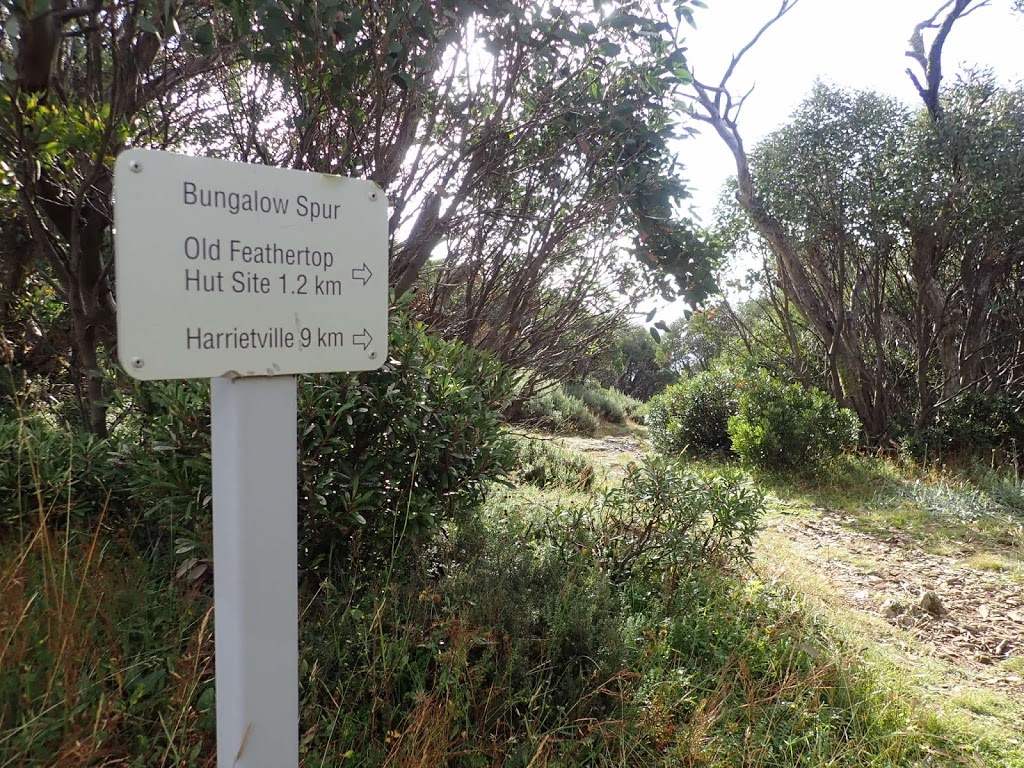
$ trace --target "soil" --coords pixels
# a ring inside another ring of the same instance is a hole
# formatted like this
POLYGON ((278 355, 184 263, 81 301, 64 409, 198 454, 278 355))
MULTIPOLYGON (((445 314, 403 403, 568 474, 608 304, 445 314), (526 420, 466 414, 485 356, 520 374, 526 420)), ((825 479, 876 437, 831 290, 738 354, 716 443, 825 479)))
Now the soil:
POLYGON ((880 537, 849 529, 854 520, 840 510, 817 508, 818 519, 783 515, 768 522, 768 528, 784 536, 793 554, 820 574, 827 582, 842 606, 878 616, 894 627, 886 640, 900 643, 907 655, 937 658, 949 662, 973 683, 1005 693, 1017 691, 1024 695, 1024 677, 1008 670, 999 662, 1024 655, 1024 586, 1007 573, 975 568, 956 557, 925 552, 910 537, 895 529, 880 537), (917 641, 907 644, 905 635, 917 641))

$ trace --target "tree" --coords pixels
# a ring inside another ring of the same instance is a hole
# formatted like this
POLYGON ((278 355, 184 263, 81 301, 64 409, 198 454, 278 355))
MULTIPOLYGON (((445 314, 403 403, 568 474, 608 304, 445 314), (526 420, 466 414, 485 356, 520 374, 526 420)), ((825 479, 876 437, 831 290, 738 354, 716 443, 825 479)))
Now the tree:
POLYGON ((663 364, 661 346, 644 326, 629 322, 622 322, 614 329, 610 340, 605 340, 590 359, 589 365, 579 378, 593 380, 607 388, 614 388, 634 398, 645 401, 676 380, 677 376, 663 364))
MULTIPOLYGON (((777 309, 806 323, 821 342, 824 381, 832 394, 855 409, 871 436, 883 435, 905 411, 913 411, 917 426, 925 425, 939 403, 970 389, 1020 384, 1020 354, 1004 354, 1019 313, 1002 311, 994 301, 1001 288, 1015 297, 1014 279, 1021 260, 1021 207, 1013 202, 996 211, 997 201, 1020 200, 1024 170, 1019 149, 1024 141, 1019 92, 997 89, 991 79, 972 77, 940 92, 942 46, 956 20, 985 4, 956 0, 916 28, 910 55, 926 68, 919 86, 927 111, 919 118, 891 100, 873 94, 845 92, 820 85, 786 125, 747 155, 735 119, 742 102, 732 101, 727 82, 744 52, 795 3, 785 0, 779 12, 735 58, 717 87, 694 82, 698 117, 711 123, 733 152, 738 169, 736 203, 767 254, 769 282, 777 309), (926 56, 922 34, 938 28, 926 56)), ((800 364, 795 332, 790 334, 795 364, 800 364)))
POLYGON ((716 302, 706 309, 695 311, 678 319, 669 325, 668 331, 664 335, 659 353, 664 365, 677 375, 689 375, 710 370, 716 361, 732 344, 740 332, 736 318, 725 299, 716 302))
POLYGON ((9 215, 27 236, 18 243, 7 242, 3 255, 8 297, 24 293, 31 277, 38 274, 66 304, 71 372, 86 429, 101 435, 106 434, 106 396, 100 349, 116 345, 115 302, 112 287, 112 158, 129 143, 166 147, 175 145, 204 116, 199 103, 205 77, 229 61, 235 48, 230 38, 199 50, 181 30, 197 36, 214 29, 220 20, 209 2, 158 4, 141 0, 126 0, 108 8, 96 0, 74 5, 67 1, 6 0, 0 18, 7 37, 0 49, 0 64, 6 77, 0 100, 0 148, 9 215))
MULTIPOLYGON (((338 0, 159 4, 149 0, 125 0, 114 6, 8 0, 1 20, 10 37, 0 56, 8 77, 0 151, 16 191, 18 215, 41 258, 38 276, 56 286, 70 316, 73 367, 88 428, 103 434, 106 415, 102 352, 116 345, 111 262, 111 162, 126 145, 171 148, 278 166, 369 178, 385 188, 391 205, 391 283, 397 297, 416 290, 413 307, 445 334, 505 354, 510 365, 555 359, 550 339, 562 338, 561 351, 586 350, 611 322, 642 290, 699 299, 712 289, 715 249, 700 230, 679 213, 688 193, 668 142, 687 131, 673 117, 674 98, 688 79, 680 43, 692 0, 678 0, 673 18, 652 1, 607 4, 598 8, 578 0, 538 6, 515 0, 356 3, 338 0)), ((23 249, 6 253, 4 275, 20 280, 23 249)))
POLYGON ((256 110, 237 110, 252 115, 239 146, 257 145, 273 162, 370 177, 386 188, 392 207, 391 281, 397 295, 416 292, 410 309, 441 334, 490 350, 507 363, 557 380, 572 376, 583 363, 581 356, 622 319, 631 304, 653 290, 697 300, 713 289, 714 248, 698 229, 679 214, 679 204, 688 194, 669 143, 684 131, 673 115, 675 97, 688 78, 679 42, 689 2, 679 2, 680 12, 671 22, 655 2, 630 3, 600 8, 571 0, 541 9, 506 0, 479 3, 389 4, 340 10, 344 21, 330 32, 289 5, 285 20, 257 7, 247 22, 270 29, 268 46, 257 55, 283 96, 290 122, 303 127, 300 137, 281 131, 256 110), (319 99, 309 101, 309 82, 319 99))

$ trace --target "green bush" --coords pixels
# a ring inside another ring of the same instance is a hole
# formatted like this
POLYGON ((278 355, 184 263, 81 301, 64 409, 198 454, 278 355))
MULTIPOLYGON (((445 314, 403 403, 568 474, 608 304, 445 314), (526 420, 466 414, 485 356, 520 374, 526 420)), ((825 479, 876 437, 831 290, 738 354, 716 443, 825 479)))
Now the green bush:
POLYGON ((999 448, 1012 450, 1014 446, 1024 446, 1024 412, 1019 398, 1006 393, 986 394, 966 390, 956 397, 939 406, 931 425, 904 440, 904 448, 918 459, 930 454, 937 454, 984 450, 999 448))
MULTIPOLYGON (((511 451, 501 433, 500 411, 514 387, 514 376, 488 355, 427 334, 421 325, 395 314, 390 327, 389 358, 379 370, 358 374, 332 374, 300 378, 298 410, 300 558, 307 568, 334 563, 350 568, 377 564, 426 545, 444 522, 472 515, 483 495, 485 481, 505 474, 511 466, 511 451)), ((107 442, 73 434, 39 416, 0 426, 0 490, 5 516, 24 515, 25 498, 34 507, 36 493, 48 507, 59 503, 72 489, 76 509, 98 509, 110 493, 117 500, 111 517, 152 546, 192 550, 209 529, 211 485, 208 385, 205 381, 146 383, 130 398, 134 411, 107 442)))
POLYGON ((581 491, 589 490, 593 486, 596 475, 595 467, 588 457, 578 452, 565 449, 544 440, 521 436, 513 436, 511 443, 514 455, 514 472, 523 481, 539 488, 558 487, 581 491))
POLYGON ((577 397, 567 394, 561 385, 554 385, 530 397, 523 402, 516 413, 511 415, 511 420, 555 432, 571 431, 591 436, 597 431, 599 424, 598 420, 582 400, 577 397))
POLYGON ((564 385, 563 389, 568 395, 579 399, 597 416, 611 423, 620 424, 624 423, 628 420, 638 420, 644 404, 640 401, 626 395, 614 388, 607 388, 589 382, 564 385))
POLYGON ((745 485, 739 472, 692 474, 670 459, 655 457, 629 467, 621 486, 603 493, 595 510, 569 507, 560 510, 550 523, 555 530, 551 538, 572 541, 574 551, 590 553, 612 582, 646 595, 653 586, 664 586, 666 578, 674 586, 696 569, 749 559, 753 540, 764 511, 763 496, 756 489, 745 485))
POLYGON ((801 468, 816 468, 837 458, 845 448, 855 446, 859 430, 859 421, 852 411, 840 408, 834 400, 820 391, 805 389, 797 384, 788 384, 762 375, 752 377, 744 383, 739 401, 737 414, 729 419, 728 428, 733 450, 747 463, 760 468, 774 470, 791 470, 801 468))
POLYGON ((379 370, 360 375, 342 374, 314 376, 303 384, 299 405, 302 455, 300 470, 300 530, 306 565, 359 562, 380 565, 403 553, 412 553, 431 540, 443 523, 474 515, 488 480, 504 475, 511 467, 511 450, 501 433, 500 411, 514 388, 514 375, 485 353, 427 334, 421 325, 396 316, 391 327, 389 359, 379 370))
POLYGON ((0 410, 0 525, 11 525, 20 521, 36 524, 40 513, 70 515, 76 519, 90 519, 98 515, 108 503, 108 496, 117 489, 110 484, 109 446, 92 435, 73 433, 42 414, 20 414, 0 410))
POLYGON ((645 419, 654 448, 665 455, 679 455, 685 453, 702 456, 729 451, 731 443, 728 428, 728 419, 736 413, 738 402, 735 377, 729 370, 715 370, 701 373, 666 388, 664 392, 648 401, 645 419))

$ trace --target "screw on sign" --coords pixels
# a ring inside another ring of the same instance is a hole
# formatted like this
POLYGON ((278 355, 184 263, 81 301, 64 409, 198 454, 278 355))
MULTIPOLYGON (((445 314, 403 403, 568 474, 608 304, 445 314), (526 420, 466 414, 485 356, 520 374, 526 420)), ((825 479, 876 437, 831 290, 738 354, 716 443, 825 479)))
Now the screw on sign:
POLYGON ((213 480, 215 640, 218 765, 239 768, 298 768, 298 718, 296 373, 363 370, 379 367, 387 347, 387 198, 367 181, 134 149, 119 157, 115 167, 115 249, 118 296, 119 357, 127 372, 139 379, 210 378, 213 480))

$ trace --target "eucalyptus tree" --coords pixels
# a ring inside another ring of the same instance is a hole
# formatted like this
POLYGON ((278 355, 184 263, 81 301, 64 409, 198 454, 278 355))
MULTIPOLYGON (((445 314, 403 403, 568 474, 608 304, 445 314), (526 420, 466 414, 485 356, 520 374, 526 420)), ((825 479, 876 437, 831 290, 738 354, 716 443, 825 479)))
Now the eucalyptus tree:
MULTIPOLYGON (((806 324, 820 342, 823 377, 835 396, 856 410, 870 435, 880 436, 911 413, 913 426, 926 426, 938 407, 965 392, 1019 391, 1021 381, 1019 277, 1023 257, 1024 129, 1021 88, 998 88, 991 76, 972 74, 947 87, 942 80, 942 47, 958 20, 988 4, 978 0, 951 0, 914 29, 908 54, 922 70, 912 74, 925 106, 918 114, 885 97, 818 86, 786 125, 748 153, 736 122, 741 101, 732 98, 727 83, 743 54, 797 2, 784 0, 777 14, 734 59, 717 86, 694 81, 694 114, 712 125, 733 153, 737 167, 736 205, 743 215, 730 220, 765 250, 768 279, 779 311, 806 324)), ((793 333, 793 359, 799 359, 793 333)))
POLYGON ((655 291, 699 299, 713 289, 714 247, 679 211, 688 193, 669 141, 685 132, 672 108, 688 76, 679 44, 692 2, 679 0, 676 14, 653 2, 610 3, 598 7, 574 0, 538 6, 516 0, 450 1, 436 3, 266 3, 253 8, 242 24, 263 29, 259 48, 249 51, 258 83, 245 82, 234 102, 246 128, 236 128, 228 150, 263 162, 369 177, 386 189, 391 206, 391 282, 396 294, 416 293, 409 307, 439 332, 494 352, 503 361, 547 377, 570 378, 637 296, 655 291), (269 115, 253 88, 279 96, 278 116, 269 115))
MULTIPOLYGON (((0 158, 2 162, 5 216, 24 236, 4 244, 4 273, 11 299, 24 292, 32 274, 46 282, 66 308, 71 376, 77 391, 85 428, 101 435, 106 433, 106 400, 100 351, 116 344, 111 245, 113 157, 126 145, 173 146, 204 116, 205 79, 235 55, 235 46, 229 36, 214 44, 215 31, 224 23, 213 4, 202 2, 163 3, 153 0, 83 1, 77 5, 67 0, 5 0, 0 15, 4 36, 0 49, 0 64, 4 78, 0 102, 0 158)), ((61 357, 60 322, 47 330, 56 357, 61 357)))
POLYGON ((687 191, 666 142, 687 129, 672 122, 671 105, 687 75, 679 42, 696 0, 612 2, 598 6, 575 0, 538 5, 518 0, 384 0, 370 4, 344 0, 236 0, 205 2, 4 0, 0 59, 5 79, 0 131, 9 212, 24 232, 23 246, 5 248, 5 273, 26 292, 21 264, 35 265, 67 309, 72 365, 89 430, 106 431, 102 351, 116 345, 111 260, 111 163, 125 145, 169 148, 279 166, 370 178, 386 189, 391 205, 391 281, 397 295, 417 291, 414 303, 444 332, 502 352, 515 365, 564 355, 569 372, 572 354, 593 345, 617 307, 612 292, 646 289, 698 299, 712 288, 713 247, 679 212, 687 191))

